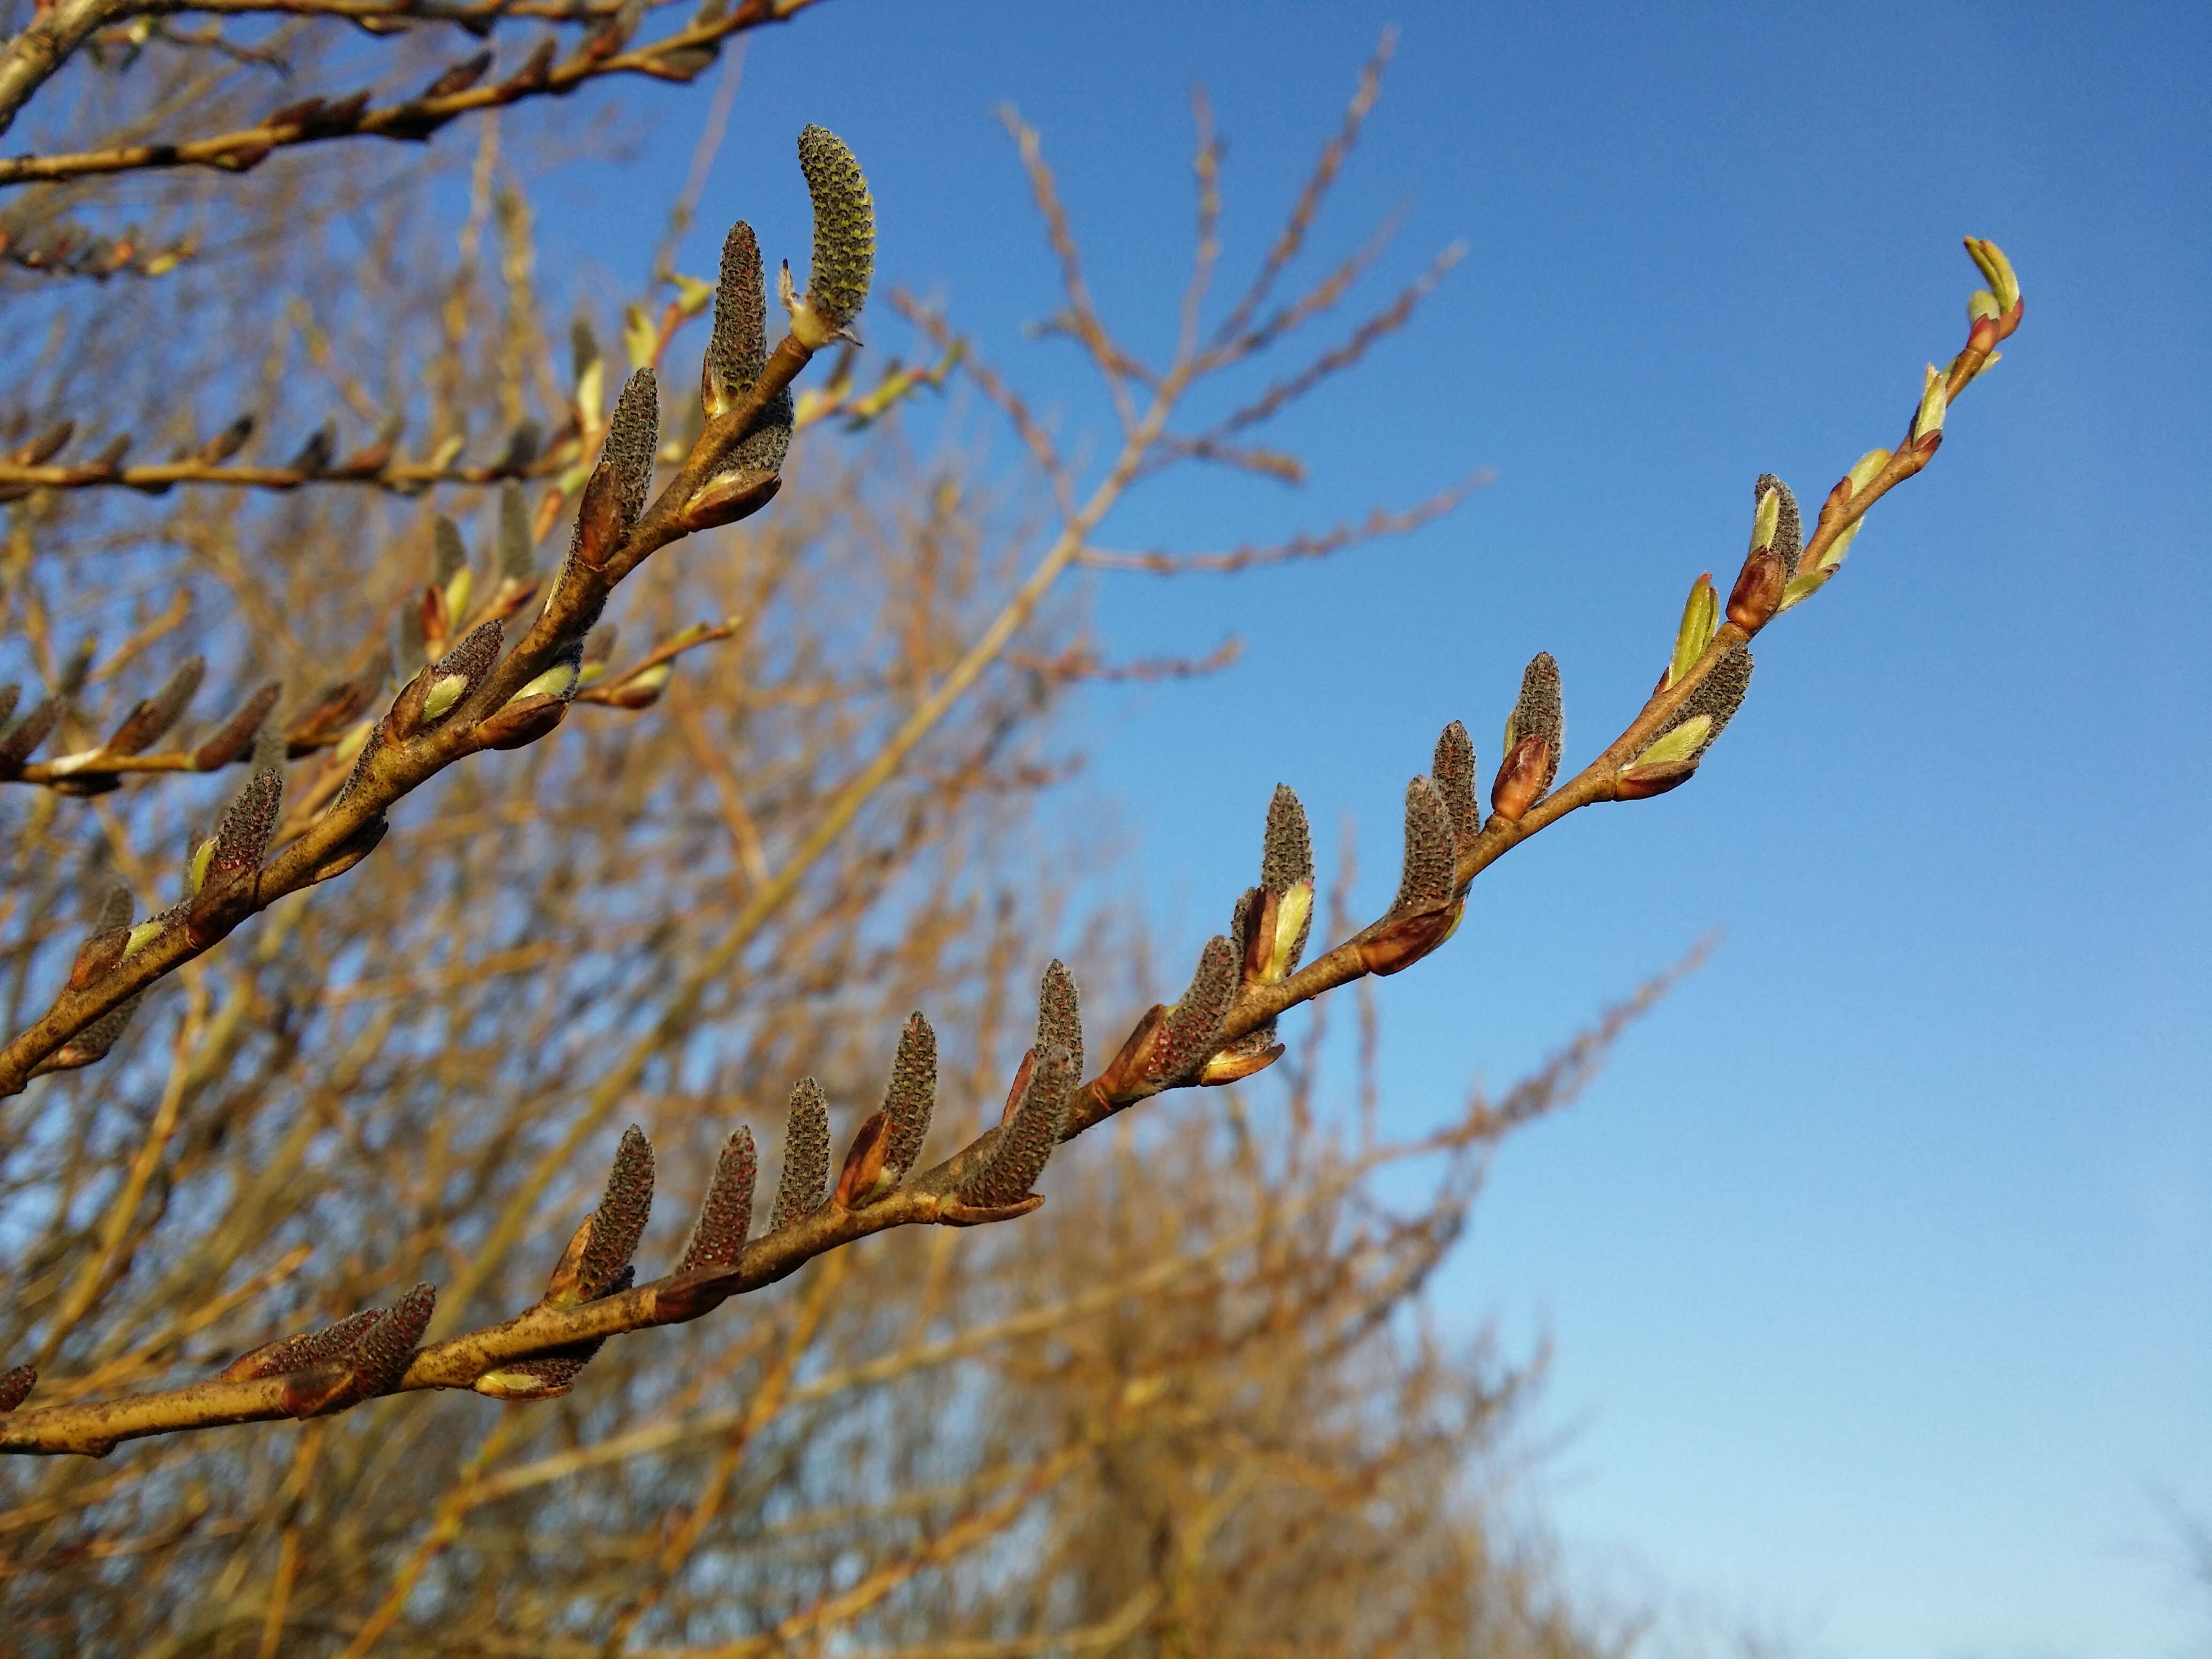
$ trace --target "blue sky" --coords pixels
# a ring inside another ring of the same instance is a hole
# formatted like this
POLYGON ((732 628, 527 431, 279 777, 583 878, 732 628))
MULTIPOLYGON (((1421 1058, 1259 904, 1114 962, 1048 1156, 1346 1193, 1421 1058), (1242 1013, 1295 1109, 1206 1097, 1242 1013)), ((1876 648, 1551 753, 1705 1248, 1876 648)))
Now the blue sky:
MULTIPOLYGON (((1974 276, 1958 238, 1994 237, 2021 270, 2027 325, 1955 412, 1936 465, 1878 508, 1838 580, 1764 636, 1752 699, 1692 786, 1657 801, 1579 814, 1488 872, 1449 951, 1385 987, 1389 1111, 1406 1128, 1436 1120, 1478 1075, 1502 1084, 1710 928, 1726 930, 1713 961, 1637 1030, 1582 1105, 1511 1144, 1438 1302, 1449 1317, 1558 1345, 1545 1424, 1563 1439, 1536 1479, 1576 1556, 1601 1583, 1733 1610, 1844 1659, 2154 1659, 2206 1651, 2212 1596, 2186 1584, 2163 1502, 2212 1513, 2212 605, 2206 580, 2212 9, 2177 6, 1498 7, 1145 2, 1092 7, 836 0, 756 40, 703 222, 752 216, 771 254, 804 251, 790 137, 808 119, 840 131, 866 162, 882 209, 884 278, 939 295, 1036 402, 1076 428, 1105 417, 1071 350, 1021 337, 1056 291, 995 106, 1012 100, 1041 129, 1091 252, 1101 306, 1144 345, 1165 339, 1188 247, 1188 87, 1204 79, 1229 142, 1226 270, 1249 270, 1385 21, 1402 27, 1397 64, 1317 243, 1340 252, 1401 204, 1407 228, 1368 289, 1379 300, 1453 240, 1469 252, 1424 316, 1281 434, 1316 463, 1303 490, 1198 474, 1144 497, 1102 539, 1199 549, 1360 515, 1489 465, 1498 480, 1446 524, 1328 563, 1233 579, 1102 582, 1100 632, 1118 655, 1203 651, 1239 632, 1243 662, 1209 682, 1085 702, 1092 787, 1116 801, 1151 912, 1177 956, 1222 922, 1279 777, 1301 789, 1330 860, 1340 823, 1356 819, 1374 908, 1395 880, 1396 803, 1444 719, 1465 717, 1488 769, 1522 662, 1550 648, 1566 680, 1571 766, 1630 719, 1662 663, 1689 579, 1741 558, 1755 474, 1776 471, 1812 504, 1864 448, 1896 441, 1926 362, 1956 349, 1974 276)), ((547 234, 598 261, 678 185, 705 97, 626 92, 649 125, 635 172, 584 172, 547 234)))

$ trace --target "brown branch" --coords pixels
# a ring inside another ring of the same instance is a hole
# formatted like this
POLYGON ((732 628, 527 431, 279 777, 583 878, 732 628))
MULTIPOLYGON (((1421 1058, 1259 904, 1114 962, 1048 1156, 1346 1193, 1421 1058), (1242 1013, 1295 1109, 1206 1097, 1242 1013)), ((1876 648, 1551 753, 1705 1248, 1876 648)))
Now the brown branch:
MULTIPOLYGON (((684 1269, 643 1285, 556 1293, 514 1318, 390 1356, 370 1389, 360 1364, 330 1360, 275 1377, 234 1374, 155 1394, 11 1413, 0 1419, 0 1451, 105 1453, 125 1438, 345 1409, 369 1392, 478 1387, 495 1372, 623 1333, 698 1319, 728 1298, 786 1279, 818 1255, 897 1225, 981 1225, 1030 1213, 1042 1199, 1004 1196, 971 1178, 1005 1168, 1005 1153, 1066 1140, 1145 1098, 1208 1079, 1215 1059, 1255 1057, 1243 1040, 1266 1034, 1279 1014, 1352 980, 1401 970, 1443 944, 1476 876, 1521 841, 1591 800, 1626 799, 1622 775, 1775 609, 1732 615, 1597 759, 1552 794, 1526 799, 1499 785, 1487 824, 1441 817, 1458 805, 1424 778, 1409 797, 1407 878, 1389 912, 1304 969, 1270 978, 1250 946, 1226 956, 1217 940, 1181 1004, 1152 1009, 1115 1058, 1047 1118, 1018 1079, 1007 1120, 934 1169, 879 1192, 864 1164, 850 1164, 833 1197, 737 1250, 735 1261, 684 1269)), ((608 538, 599 558, 570 567, 521 643, 466 688, 443 723, 423 726, 422 676, 395 704, 345 792, 267 866, 171 922, 105 975, 64 994, 46 1017, 0 1051, 0 1093, 13 1092, 62 1042, 218 940, 274 898, 342 872, 372 845, 392 803, 483 744, 476 729, 556 659, 620 580, 656 550, 692 533, 702 491, 813 352, 787 337, 741 405, 712 419, 670 483, 628 534, 608 538)), ((568 1133, 520 1185, 447 1304, 453 1320, 532 1220, 548 1182, 631 1087, 669 1030, 738 958, 815 863, 1008 645, 1142 467, 1198 363, 1188 339, 1106 477, 1066 521, 1018 589, 888 742, 836 790, 786 864, 753 892, 722 939, 670 999, 656 1024, 599 1083, 568 1133)), ((1942 434, 1917 422, 1875 475, 1832 491, 1803 559, 1814 569, 1881 495, 1928 464, 1942 434)), ((1977 326, 1943 385, 1962 391, 2020 319, 2017 304, 2004 319, 1977 326)), ((1271 412, 1380 336, 1367 330, 1254 407, 1271 412)), ((1040 1045, 1029 1085, 1051 1070, 1073 1081, 1069 1048, 1040 1045)), ((1410 312, 1410 295, 1380 325, 1385 332, 1410 312)), ((576 1248, 589 1264, 595 1240, 589 1223, 576 1248)), ((1535 755, 1547 784, 1558 756, 1535 755)), ((587 488, 581 517, 599 510, 587 488)))
MULTIPOLYGON (((1421 915, 1383 918, 1284 980, 1242 986, 1221 1030, 1224 1046, 1267 1026, 1284 1012, 1369 974, 1397 972, 1442 943, 1474 878, 1521 842, 1580 807, 1597 802, 1622 799, 1621 774, 1670 723, 1717 668, 1764 626, 1723 622, 1689 671, 1655 693, 1626 730, 1571 780, 1516 817, 1495 811, 1455 860, 1455 898, 1449 906, 1421 915)), ((1941 429, 1923 434, 1909 425, 1906 438, 1873 477, 1854 490, 1848 477, 1832 490, 1799 561, 1801 569, 1818 569, 1821 555, 1856 527, 1875 501, 1926 466, 1942 441, 1941 429)), ((1067 1121, 1067 1133, 1074 1134, 1157 1091, 1103 1074, 1080 1091, 1067 1121)), ((1943 376, 1947 386, 1963 390, 1987 363, 1996 344, 2017 329, 2023 311, 2017 302, 2002 319, 1974 325, 1969 342, 1943 376)))
MULTIPOLYGON (((155 934, 111 970, 82 988, 65 988, 47 1014, 0 1049, 0 1098, 20 1091, 38 1067, 75 1035, 226 937, 240 922, 285 895, 343 873, 382 837, 389 808, 443 769, 485 746, 477 727, 553 665, 566 643, 583 633, 615 586, 657 550, 692 533, 684 516, 693 497, 813 355, 809 349, 787 336, 744 399, 708 423, 672 482, 602 567, 572 562, 524 639, 504 659, 482 674, 437 724, 410 731, 393 725, 409 702, 404 691, 350 774, 352 784, 264 866, 217 899, 195 898, 190 916, 171 912, 155 934)), ((426 693, 428 670, 410 684, 426 693)), ((421 720, 419 701, 410 721, 421 720)))
MULTIPOLYGON (((477 464, 391 459, 374 447, 359 457, 315 466, 240 465, 187 458, 132 466, 0 458, 0 502, 19 499, 36 489, 81 490, 114 488, 158 496, 179 485, 264 489, 284 494, 309 486, 364 486, 412 498, 439 486, 488 487, 506 483, 565 478, 596 453, 604 429, 580 435, 571 422, 526 465, 498 461, 477 464)), ((862 393, 848 386, 831 399, 800 398, 793 429, 801 431, 826 420, 842 417, 849 431, 863 428, 917 390, 941 386, 966 348, 955 339, 944 359, 927 368, 888 369, 877 385, 862 393)), ((698 314, 672 307, 657 338, 656 363, 678 325, 698 314)))
POLYGON ((1254 568, 1318 558, 1388 537, 1407 534, 1445 516, 1493 477, 1486 469, 1413 507, 1395 513, 1378 507, 1365 520, 1271 544, 1253 544, 1218 553, 1176 554, 1160 550, 1127 552, 1087 548, 1080 556, 1083 563, 1092 568, 1136 570, 1158 574, 1237 572, 1254 568))
POLYGON ((1010 653, 1007 658, 1010 665, 1032 672, 1055 684, 1085 683, 1147 683, 1206 678, 1231 666, 1243 656, 1243 641, 1232 635, 1204 657, 1153 657, 1121 664, 1104 663, 1092 648, 1077 646, 1049 659, 1022 653, 1010 653))
MULTIPOLYGON (((252 169, 277 149, 333 139, 367 137, 420 142, 461 114, 507 106, 534 97, 564 94, 596 78, 625 72, 684 82, 706 68, 720 40, 764 23, 785 21, 818 0, 743 0, 731 13, 714 21, 690 26, 647 46, 597 56, 588 39, 574 58, 542 70, 533 63, 504 82, 373 106, 365 93, 327 103, 314 99, 307 112, 242 130, 180 143, 143 143, 84 152, 0 161, 0 187, 147 170, 200 166, 237 173, 252 169)), ((0 68, 0 111, 5 111, 5 72, 0 68)))
POLYGON ((1343 343, 1322 355, 1304 368, 1266 389, 1260 397, 1238 409, 1198 437, 1199 442, 1219 442, 1234 434, 1267 420, 1330 377, 1356 365, 1374 345, 1406 325, 1419 305, 1465 254, 1464 245, 1455 244, 1440 252, 1424 273, 1399 293, 1391 304, 1361 324, 1343 343))
POLYGON ((939 350, 950 356, 957 352, 959 367, 1014 428, 1053 488, 1059 509, 1064 519, 1075 512, 1074 480, 1050 435, 1024 400, 990 365, 967 346, 938 313, 922 305, 904 289, 894 288, 890 295, 890 303, 902 316, 925 332, 939 350))
MULTIPOLYGON (((471 1387, 491 1371, 580 1342, 700 1318, 730 1297, 782 1280, 813 1259, 861 1237, 902 1225, 983 1225, 1029 1214, 1044 1200, 1033 1195, 1004 1206, 975 1206, 956 1196, 963 1179, 994 1151, 1001 1130, 994 1127, 945 1162, 857 1210, 831 1201, 749 1243, 731 1267, 675 1273, 627 1291, 567 1308, 544 1302, 514 1318, 421 1349, 393 1385, 394 1391, 471 1387)), ((1091 1288, 1060 1305, 1025 1310, 993 1325, 810 1381, 793 1396, 810 1399, 960 1357, 1019 1336, 1036 1334, 1218 1263, 1389 1163, 1464 1151, 1487 1142, 1577 1090, 1615 1036, 1702 958, 1703 945, 1667 974, 1647 983, 1496 1109, 1474 1103, 1458 1121, 1399 1146, 1370 1149, 1287 1208, 1222 1237, 1197 1256, 1171 1256, 1121 1279, 1091 1288)), ((104 1455, 126 1438, 328 1412, 333 1364, 248 1382, 216 1379, 123 1400, 34 1409, 0 1416, 0 1452, 104 1455)), ((550 1461, 545 1479, 693 1437, 699 1424, 663 1423, 550 1461)), ((450 1532, 470 1509, 544 1482, 521 1471, 483 1473, 479 1463, 460 1497, 441 1510, 439 1528, 450 1532)), ((715 1416, 707 1426, 716 1431, 749 1420, 752 1407, 715 1416)), ((1063 1140, 1087 1127, 1071 1120, 1063 1140)))
MULTIPOLYGON (((137 0, 127 9, 132 15, 204 15, 230 16, 271 15, 341 20, 365 26, 387 21, 408 24, 423 21, 450 21, 482 36, 499 23, 520 17, 556 23, 597 23, 616 15, 625 0, 137 0)), ((648 0, 647 11, 662 9, 682 0, 648 0)))
POLYGON ((0 48, 0 132, 5 132, 28 99, 92 33, 117 18, 131 14, 133 0, 58 0, 55 3, 35 13, 32 23, 0 48))
POLYGON ((49 276, 82 276, 103 283, 113 276, 127 274, 145 277, 161 276, 196 255, 199 245, 189 236, 164 246, 146 246, 128 234, 114 237, 95 233, 79 225, 66 222, 47 228, 27 240, 0 228, 0 260, 22 270, 49 276))
MULTIPOLYGON (((1133 360, 1113 341, 1098 313, 1085 276, 1080 252, 1051 169, 1042 158, 1041 137, 1010 106, 1000 111, 1001 122, 1014 139, 1051 246, 1060 264, 1067 309, 1060 320, 1065 329, 1087 349, 1106 384, 1125 433, 1133 428, 1138 418, 1129 386, 1133 360)), ((1157 387, 1157 380, 1148 375, 1142 377, 1157 387)))
POLYGON ((482 486, 562 474, 578 463, 579 451, 571 441, 556 444, 526 467, 499 465, 435 465, 427 462, 389 461, 365 467, 232 465, 184 459, 131 466, 104 466, 95 463, 27 465, 0 462, 0 500, 14 500, 33 489, 129 489, 149 495, 161 494, 180 484, 291 491, 310 484, 366 486, 411 496, 437 485, 482 486))
POLYGON ((1325 146, 1290 216, 1248 290, 1218 326, 1213 337, 1215 348, 1224 347, 1243 331, 1299 251, 1378 96, 1382 77, 1395 50, 1396 28, 1386 27, 1361 76, 1340 128, 1325 146))

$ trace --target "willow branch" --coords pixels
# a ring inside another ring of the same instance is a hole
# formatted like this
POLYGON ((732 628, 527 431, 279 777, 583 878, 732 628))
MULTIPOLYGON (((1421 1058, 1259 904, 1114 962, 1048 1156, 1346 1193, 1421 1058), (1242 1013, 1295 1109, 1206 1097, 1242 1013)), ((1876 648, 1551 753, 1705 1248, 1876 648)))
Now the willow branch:
POLYGON ((605 567, 572 566, 520 642, 435 725, 406 736, 392 732, 390 714, 379 727, 390 736, 365 752, 343 793, 238 891, 231 910, 198 924, 175 920, 103 975, 85 987, 66 988, 44 1018, 0 1048, 0 1098, 20 1091, 40 1065, 71 1036, 213 946, 245 920, 290 893, 344 873, 381 837, 389 808, 433 777, 485 745, 477 728, 555 663, 567 642, 580 635, 615 586, 655 550, 691 533, 683 522, 684 506, 811 358, 811 351, 787 336, 744 399, 708 424, 675 479, 605 567))
MULTIPOLYGON (((702 1318, 729 1298, 781 1281, 811 1261, 860 1238, 903 1225, 986 1225, 1029 1214, 1044 1201, 1034 1194, 1008 1206, 975 1206, 957 1196, 966 1176, 994 1151, 1000 1130, 993 1127, 942 1164, 858 1208, 831 1200, 808 1215, 750 1242, 729 1268, 672 1273, 619 1294, 568 1308, 542 1303, 518 1316, 420 1349, 392 1391, 471 1388, 488 1373, 577 1343, 702 1318)), ((946 1362, 1019 1337, 1037 1334, 1217 1265, 1293 1218, 1331 1200, 1386 1164, 1464 1151, 1490 1140, 1576 1091, 1613 1037, 1698 960, 1703 947, 1673 971, 1650 982, 1496 1108, 1474 1102, 1459 1120, 1403 1144, 1370 1149, 1294 1204, 1225 1236, 1196 1255, 1172 1257, 1053 1304, 808 1381, 791 1392, 791 1401, 812 1400, 946 1362)), ((331 1366, 240 1382, 217 1379, 118 1400, 0 1414, 0 1452, 103 1455, 126 1439, 327 1412, 331 1366)), ((754 1413, 751 1406, 698 1419, 652 1425, 523 1469, 477 1475, 455 1515, 588 1467, 737 1427, 754 1413)))
MULTIPOLYGON (((364 94, 249 128, 179 143, 145 143, 69 154, 0 161, 0 187, 141 171, 200 166, 237 173, 252 169, 278 149, 334 139, 369 137, 420 142, 459 116, 543 96, 565 94, 595 79, 615 74, 636 74, 663 80, 689 82, 705 68, 722 40, 764 23, 785 21, 818 0, 744 0, 727 15, 710 23, 696 24, 645 46, 606 55, 595 54, 588 40, 575 57, 546 68, 532 63, 507 82, 374 106, 364 94)), ((8 112, 6 66, 0 64, 0 112, 8 112)))

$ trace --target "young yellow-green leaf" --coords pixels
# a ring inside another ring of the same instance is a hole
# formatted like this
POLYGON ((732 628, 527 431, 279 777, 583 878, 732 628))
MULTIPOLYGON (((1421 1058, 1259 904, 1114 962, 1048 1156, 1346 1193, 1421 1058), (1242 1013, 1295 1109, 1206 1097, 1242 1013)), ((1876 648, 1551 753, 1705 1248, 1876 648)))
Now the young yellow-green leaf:
POLYGON ((1712 725, 1711 717, 1700 714, 1688 719, 1661 736, 1635 757, 1632 764, 1638 767, 1656 766, 1688 759, 1698 750, 1712 725))
MULTIPOLYGON (((1719 601, 1709 573, 1698 577, 1687 597, 1667 675, 1667 685, 1674 685, 1696 664, 1711 641, 1719 624, 1719 601)), ((1770 493, 1762 503, 1762 521, 1771 541, 1774 515, 1765 504, 1778 505, 1778 497, 1770 493)))
POLYGON ((1966 249, 1987 282, 2002 311, 2008 312, 2020 301, 2021 292, 2017 277, 2009 261, 1998 246, 1985 238, 1965 238, 1966 249))
POLYGON ((1892 452, 1885 447, 1868 451, 1850 470, 1847 475, 1855 494, 1867 488, 1893 459, 1892 452))

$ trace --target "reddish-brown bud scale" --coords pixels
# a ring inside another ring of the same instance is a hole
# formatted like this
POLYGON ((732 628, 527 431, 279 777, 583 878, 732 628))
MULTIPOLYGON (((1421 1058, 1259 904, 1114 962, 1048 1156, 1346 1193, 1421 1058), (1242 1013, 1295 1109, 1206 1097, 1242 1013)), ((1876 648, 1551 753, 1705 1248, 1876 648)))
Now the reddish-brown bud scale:
POLYGON ((1200 1072, 1199 1082, 1202 1086, 1219 1086, 1243 1079, 1267 1068, 1286 1052, 1285 1044, 1267 1040, 1270 1028, 1262 1028, 1215 1054, 1200 1072))
POLYGON ((622 533, 621 523, 623 488, 620 475, 611 459, 603 459, 588 477, 579 511, 574 555, 579 562, 594 569, 603 565, 622 533))
POLYGON ((311 878, 311 884, 325 882, 343 874, 368 856, 385 836, 389 828, 388 820, 380 817, 364 825, 346 840, 327 861, 316 868, 311 878))
POLYGON ((1103 1106, 1146 1091, 1146 1062, 1156 1036, 1169 1012, 1166 1005, 1154 1004, 1139 1018, 1097 1081, 1095 1088, 1103 1106))
POLYGON ((88 939, 81 947, 71 969, 68 983, 71 991, 82 990, 106 977, 122 960, 130 930, 126 927, 106 931, 88 939))
POLYGON ((844 1160, 833 1194, 833 1201, 840 1207, 850 1210, 876 1194, 886 1172, 886 1158, 892 1125, 889 1115, 880 1110, 871 1115, 860 1126, 844 1160))
POLYGON ((520 91, 539 88, 548 84, 558 47, 557 40, 549 38, 540 41, 514 76, 503 84, 506 88, 520 91))
POLYGON ((1698 760, 1691 759, 1625 769, 1616 779, 1616 799, 1623 801, 1643 799, 1668 792, 1687 781, 1698 769, 1698 760))
POLYGON ((411 737, 420 729, 434 671, 426 665, 400 691, 385 718, 385 735, 392 741, 402 741, 411 737))
POLYGON ((1520 738, 1502 763, 1492 789, 1492 812, 1511 822, 1517 822, 1542 793, 1553 766, 1549 744, 1540 733, 1531 733, 1520 738))
POLYGON ((445 600, 445 590, 431 580, 422 590, 422 639, 434 658, 445 647, 445 639, 453 632, 453 614, 445 600))
POLYGON ((595 1226, 597 1215, 587 1216, 574 1231, 550 1275, 542 1300, 552 1305, 572 1306, 583 1298, 580 1287, 582 1262, 595 1226))
POLYGON ((568 710, 568 701, 545 693, 516 700, 478 725, 473 735, 484 748, 507 751, 523 747, 548 735, 561 724, 568 710))
POLYGON ((336 471, 341 474, 355 477, 374 477, 389 463, 394 452, 394 444, 388 442, 380 442, 355 452, 340 461, 336 471))
POLYGON ((1359 941, 1358 949, 1361 964, 1369 972, 1383 977, 1405 969, 1437 948, 1451 932, 1457 919, 1456 908, 1406 915, 1387 921, 1359 941))
POLYGON ((155 696, 139 702, 101 746, 110 754, 137 755, 172 728, 197 690, 204 674, 204 659, 195 657, 187 659, 155 696))
POLYGON ((281 696, 281 686, 274 681, 262 684, 224 726, 192 751, 195 769, 204 772, 220 769, 246 755, 251 750, 257 731, 281 696))
POLYGON ((1244 902, 1238 908, 1243 947, 1242 973, 1246 982, 1257 983, 1264 980, 1266 967, 1273 953, 1280 896, 1263 888, 1249 889, 1244 902))
POLYGON ((653 706, 661 698, 665 688, 665 681, 641 678, 609 690, 605 695, 606 702, 612 706, 630 711, 639 711, 653 706))
POLYGON ((257 896, 258 870, 235 868, 225 871, 211 870, 199 891, 191 900, 186 916, 188 935, 195 949, 204 949, 224 938, 252 912, 257 896))
POLYGON ((1759 550, 1748 556, 1729 596, 1725 614, 1729 623, 1754 634, 1771 618, 1778 610, 1789 579, 1782 556, 1770 550, 1759 550))
POLYGON ((52 459, 74 436, 74 422, 64 420, 16 450, 12 458, 18 465, 41 465, 52 459))
POLYGON ((1002 1125, 1011 1121, 1028 1087, 1036 1059, 1036 1050, 1032 1048, 1025 1054, 1011 1084, 1002 1110, 1000 1121, 1002 1125))
POLYGON ((780 491, 781 481, 777 474, 745 471, 710 483, 690 498, 684 508, 683 522, 687 529, 696 531, 720 526, 743 520, 767 507, 780 491))

